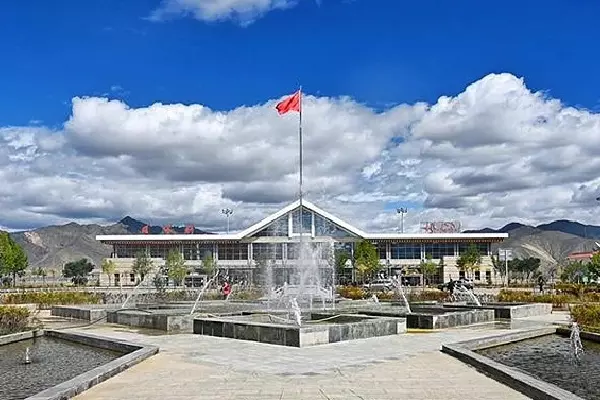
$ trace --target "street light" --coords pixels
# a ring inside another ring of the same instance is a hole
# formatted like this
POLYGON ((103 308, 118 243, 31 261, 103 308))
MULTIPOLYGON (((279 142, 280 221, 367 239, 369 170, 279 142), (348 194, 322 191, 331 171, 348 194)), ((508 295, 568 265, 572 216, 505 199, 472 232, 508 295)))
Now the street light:
POLYGON ((404 216, 407 212, 407 208, 403 207, 399 208, 396 209, 398 210, 396 210, 398 214, 401 214, 401 233, 404 233, 404 216))
POLYGON ((227 221, 227 234, 229 234, 229 221, 230 217, 233 213, 233 210, 229 208, 224 208, 221 210, 222 214, 226 215, 227 221))

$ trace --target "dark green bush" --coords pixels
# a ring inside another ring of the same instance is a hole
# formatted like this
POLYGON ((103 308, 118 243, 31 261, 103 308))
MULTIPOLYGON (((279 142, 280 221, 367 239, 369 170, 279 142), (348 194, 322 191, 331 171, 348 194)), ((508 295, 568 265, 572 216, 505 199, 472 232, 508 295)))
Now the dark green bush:
POLYGON ((600 304, 577 304, 571 308, 571 318, 575 321, 586 330, 591 330, 596 331, 600 330, 600 304))

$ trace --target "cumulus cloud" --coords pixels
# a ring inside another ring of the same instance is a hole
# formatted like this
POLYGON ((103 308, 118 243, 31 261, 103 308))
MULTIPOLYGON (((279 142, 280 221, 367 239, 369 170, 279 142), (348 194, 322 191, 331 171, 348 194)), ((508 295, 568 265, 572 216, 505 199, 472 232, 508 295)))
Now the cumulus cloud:
POLYGON ((228 20, 233 20, 243 26, 249 25, 267 13, 274 10, 281 10, 293 7, 297 4, 299 0, 163 0, 159 8, 153 11, 149 20, 160 21, 170 18, 184 16, 191 16, 196 19, 202 21, 212 22, 228 20))
MULTIPOLYGON (((564 105, 558 100, 528 89, 523 80, 509 74, 491 74, 468 86, 461 94, 441 97, 435 104, 401 104, 379 113, 347 97, 337 98, 307 96, 304 100, 304 169, 306 198, 367 231, 398 230, 399 219, 394 210, 398 204, 416 204, 405 217, 406 230, 417 231, 420 222, 434 220, 461 220, 465 228, 497 227, 514 220, 531 224, 562 218, 600 223, 597 198, 600 193, 600 115, 564 105)), ((37 125, 0 128, 0 224, 14 230, 75 220, 79 222, 112 222, 127 214, 155 223, 193 223, 206 229, 223 230, 225 219, 220 210, 225 207, 233 208, 232 229, 243 229, 298 197, 297 172, 298 156, 297 115, 278 116, 273 107, 280 99, 220 112, 202 105, 158 104, 133 109, 122 100, 94 97, 72 99, 72 113, 60 131, 37 125)))

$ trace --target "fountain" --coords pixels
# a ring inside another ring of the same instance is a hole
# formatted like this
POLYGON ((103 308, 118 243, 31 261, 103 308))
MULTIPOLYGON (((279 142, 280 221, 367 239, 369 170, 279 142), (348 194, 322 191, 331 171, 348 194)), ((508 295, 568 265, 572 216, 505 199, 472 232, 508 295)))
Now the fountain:
POLYGON ((411 308, 408 300, 404 291, 404 288, 402 284, 400 279, 397 277, 393 277, 392 279, 392 283, 395 289, 397 294, 402 300, 406 309, 406 312, 410 314, 411 312, 411 308))
POLYGON ((30 354, 30 347, 26 347, 24 360, 24 364, 29 364, 31 363, 30 354))
POLYGON ((577 322, 572 322, 571 327, 570 340, 571 356, 576 360, 580 360, 580 357, 583 353, 583 348, 580 336, 580 330, 579 326, 577 322))
POLYGON ((479 299, 475 296, 473 292, 462 285, 458 284, 453 295, 454 298, 458 301, 466 301, 466 303, 470 305, 481 306, 479 299))
POLYGON ((211 279, 207 280, 200 290, 191 309, 190 314, 192 316, 195 312, 199 301, 200 301, 204 294, 206 289, 212 284, 219 275, 219 270, 217 269, 215 273, 211 279))
POLYGON ((149 288, 149 286, 146 282, 151 282, 150 278, 150 274, 147 274, 138 285, 135 286, 132 292, 125 300, 121 306, 121 309, 125 309, 125 308, 129 302, 137 296, 139 292, 142 287, 149 288))
POLYGON ((291 301, 291 308, 293 316, 297 326, 301 326, 302 324, 302 319, 301 310, 299 306, 296 298, 292 298, 291 301))

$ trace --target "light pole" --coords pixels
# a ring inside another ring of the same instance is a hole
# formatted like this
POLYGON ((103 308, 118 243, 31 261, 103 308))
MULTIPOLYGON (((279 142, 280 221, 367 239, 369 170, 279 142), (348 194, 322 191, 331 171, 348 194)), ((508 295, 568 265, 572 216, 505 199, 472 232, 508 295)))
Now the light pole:
POLYGON ((403 207, 399 208, 396 209, 397 213, 401 215, 401 233, 404 233, 404 216, 407 212, 407 208, 403 207))
POLYGON ((229 208, 224 208, 221 210, 222 214, 226 215, 227 221, 227 234, 229 234, 229 221, 230 217, 233 213, 233 210, 229 208))
POLYGON ((512 261, 512 249, 500 248, 498 251, 499 260, 505 262, 505 287, 508 287, 509 280, 508 269, 508 264, 511 259, 512 261))

